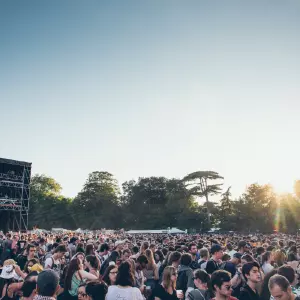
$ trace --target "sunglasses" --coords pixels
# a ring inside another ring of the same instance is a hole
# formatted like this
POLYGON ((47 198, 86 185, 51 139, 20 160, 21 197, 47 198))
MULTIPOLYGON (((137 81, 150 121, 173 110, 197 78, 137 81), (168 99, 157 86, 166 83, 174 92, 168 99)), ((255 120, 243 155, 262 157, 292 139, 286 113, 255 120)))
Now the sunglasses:
POLYGON ((117 274, 119 272, 110 272, 110 274, 117 274))
POLYGON ((78 295, 79 297, 79 295, 83 297, 86 297, 88 295, 82 292, 79 292, 78 295))
POLYGON ((178 276, 178 273, 173 273, 172 276, 178 276))

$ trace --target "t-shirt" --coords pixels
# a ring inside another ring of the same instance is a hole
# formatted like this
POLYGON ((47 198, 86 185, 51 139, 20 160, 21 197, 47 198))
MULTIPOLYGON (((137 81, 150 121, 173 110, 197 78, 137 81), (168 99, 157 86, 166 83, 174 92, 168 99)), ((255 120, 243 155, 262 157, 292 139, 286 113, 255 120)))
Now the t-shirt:
POLYGON ((229 261, 228 261, 224 263, 223 268, 225 270, 229 272, 230 272, 232 277, 235 275, 236 271, 236 265, 233 263, 229 261))
POLYGON ((59 277, 60 277, 61 273, 61 264, 59 260, 54 260, 53 257, 49 257, 51 258, 47 258, 45 262, 45 269, 49 268, 56 272, 59 277))
POLYGON ((210 259, 207 263, 206 267, 206 271, 208 274, 212 274, 215 271, 220 269, 220 268, 219 264, 212 259, 210 259))
POLYGON ((174 290, 172 295, 167 292, 163 287, 162 285, 157 285, 153 291, 153 297, 157 297, 161 299, 162 300, 176 300, 178 299, 176 293, 176 291, 174 290))
POLYGON ((265 274, 266 274, 272 271, 274 268, 271 264, 268 263, 264 263, 262 267, 262 269, 264 273, 265 274))
POLYGON ((112 285, 114 286, 109 286, 107 295, 106 296, 106 300, 143 300, 143 297, 139 289, 135 287, 123 287, 112 285))

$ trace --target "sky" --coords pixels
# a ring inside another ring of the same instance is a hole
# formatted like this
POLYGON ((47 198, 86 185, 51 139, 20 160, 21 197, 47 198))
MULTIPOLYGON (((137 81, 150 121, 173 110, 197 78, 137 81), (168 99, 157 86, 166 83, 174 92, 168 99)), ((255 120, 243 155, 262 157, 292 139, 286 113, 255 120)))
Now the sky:
POLYGON ((224 189, 231 185, 234 198, 240 195, 250 183, 272 184, 277 192, 291 192, 295 180, 300 178, 300 98, 300 0, 253 0, 249 1, 197 0, 105 1, 51 0, 2 0, 0 4, 0 106, 2 137, 0 143, 0 157, 32 162, 32 174, 41 173, 54 177, 62 186, 64 196, 75 196, 81 189, 91 171, 109 171, 120 183, 143 176, 161 176, 180 178, 191 172, 202 170, 213 170, 224 176, 224 189))

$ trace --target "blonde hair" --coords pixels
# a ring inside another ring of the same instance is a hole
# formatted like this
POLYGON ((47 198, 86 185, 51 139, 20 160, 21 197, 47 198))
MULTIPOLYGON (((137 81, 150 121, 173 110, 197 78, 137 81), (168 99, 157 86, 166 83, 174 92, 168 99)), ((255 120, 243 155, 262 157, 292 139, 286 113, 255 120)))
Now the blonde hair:
POLYGON ((147 270, 151 270, 155 268, 156 265, 155 264, 153 253, 150 249, 147 249, 145 252, 145 256, 147 257, 148 261, 146 268, 147 270))
POLYGON ((277 265, 279 267, 285 264, 287 258, 285 254, 279 249, 277 250, 273 253, 274 257, 274 261, 277 265))
POLYGON ((166 291, 171 285, 174 291, 175 289, 176 291, 176 281, 172 282, 171 277, 172 275, 176 273, 176 271, 175 267, 171 266, 166 266, 163 272, 162 283, 162 284, 166 291))

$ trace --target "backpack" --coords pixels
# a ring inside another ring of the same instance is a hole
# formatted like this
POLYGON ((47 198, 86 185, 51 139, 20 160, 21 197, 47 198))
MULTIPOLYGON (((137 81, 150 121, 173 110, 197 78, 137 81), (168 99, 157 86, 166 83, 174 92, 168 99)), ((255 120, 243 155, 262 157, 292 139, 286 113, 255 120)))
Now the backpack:
POLYGON ((186 273, 187 270, 183 270, 178 272, 178 276, 176 284, 176 289, 181 290, 182 290, 184 294, 185 294, 187 290, 188 278, 188 277, 186 273))

